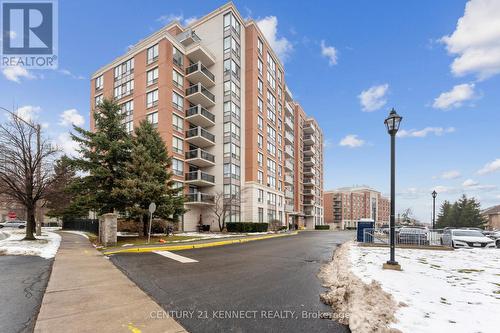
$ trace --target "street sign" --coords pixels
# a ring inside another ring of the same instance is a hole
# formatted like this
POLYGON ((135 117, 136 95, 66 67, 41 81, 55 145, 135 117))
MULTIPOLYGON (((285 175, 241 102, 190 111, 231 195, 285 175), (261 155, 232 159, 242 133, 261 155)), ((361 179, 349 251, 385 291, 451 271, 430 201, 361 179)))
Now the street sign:
POLYGON ((156 210, 156 205, 153 201, 149 206, 149 211, 152 215, 156 210))
POLYGON ((12 212, 8 212, 8 216, 10 219, 14 219, 18 216, 17 215, 16 213, 11 211, 12 212))

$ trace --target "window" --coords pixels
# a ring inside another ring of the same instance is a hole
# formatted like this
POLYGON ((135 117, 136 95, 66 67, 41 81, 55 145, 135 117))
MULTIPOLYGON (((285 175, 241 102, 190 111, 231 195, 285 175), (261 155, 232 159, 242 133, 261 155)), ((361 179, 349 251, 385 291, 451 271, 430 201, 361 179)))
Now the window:
POLYGON ((258 178, 258 182, 259 184, 263 184, 263 173, 262 171, 258 171, 257 178, 258 178))
POLYGON ((183 87, 183 76, 175 70, 173 70, 173 83, 177 88, 182 89, 183 87))
POLYGON ((278 70, 278 80, 281 84, 282 80, 282 74, 281 70, 278 70))
POLYGON ((262 189, 258 189, 258 197, 257 195, 258 201, 259 203, 263 203, 264 199, 264 191, 262 189))
POLYGON ((174 108, 175 108, 180 111, 183 111, 183 103, 184 99, 182 96, 175 92, 173 92, 172 95, 172 101, 174 108))
POLYGON ((240 152, 241 150, 239 146, 234 143, 225 143, 224 146, 224 157, 230 157, 234 158, 238 160, 240 159, 240 152))
POLYGON ((102 94, 100 95, 95 97, 95 106, 97 106, 102 103, 103 99, 103 95, 102 94))
POLYGON ((229 53, 231 50, 239 59, 240 55, 240 46, 236 39, 235 38, 231 36, 228 36, 224 38, 224 53, 229 53))
POLYGON ((269 138, 273 141, 277 140, 276 139, 276 132, 274 128, 269 125, 267 126, 267 130, 268 140, 269 138))
POLYGON ((154 125, 157 125, 158 123, 158 112, 152 112, 154 113, 147 114, 147 121, 154 125))
POLYGON ((125 131, 130 134, 131 133, 132 133, 134 128, 133 125, 133 121, 128 121, 123 124, 125 131))
POLYGON ((224 84, 224 94, 225 96, 233 94, 231 95, 235 96, 238 100, 240 97, 240 88, 232 81, 225 81, 224 84))
POLYGON ((274 91, 276 87, 276 82, 273 76, 272 76, 270 71, 267 71, 267 81, 270 86, 274 91))
POLYGON ((234 75, 236 76, 234 77, 240 78, 240 68, 234 60, 230 59, 226 59, 224 62, 224 73, 225 75, 230 73, 234 75))
POLYGON ((257 45, 259 55, 261 55, 262 57, 263 51, 263 44, 260 38, 258 38, 257 45))
POLYGON ((173 128, 177 131, 182 132, 183 130, 184 119, 175 114, 172 114, 172 120, 173 128))
POLYGON ((267 186, 273 188, 277 187, 276 186, 276 178, 273 176, 268 175, 267 180, 267 184, 268 182, 267 186))
POLYGON ((234 123, 230 122, 225 122, 224 125, 224 135, 225 137, 231 135, 234 139, 239 140, 240 140, 240 127, 234 123))
POLYGON ((240 108, 238 105, 233 102, 229 101, 225 102, 224 103, 224 117, 233 115, 235 118, 239 120, 240 118, 241 113, 240 108))
POLYGON ((150 85, 156 83, 158 80, 158 68, 154 68, 154 69, 147 71, 147 85, 150 85))
POLYGON ((103 87, 103 75, 100 76, 95 79, 95 91, 98 91, 102 89, 103 87))
POLYGON ((158 44, 155 45, 147 49, 147 64, 149 64, 157 60, 158 56, 158 44))
POLYGON ((134 87, 134 80, 130 80, 114 88, 114 95, 115 99, 119 99, 123 97, 127 96, 133 93, 134 87))
POLYGON ((173 136, 173 151, 177 153, 182 154, 183 150, 183 140, 175 136, 173 136))
POLYGON ((124 122, 127 122, 132 120, 133 116, 134 101, 132 100, 126 102, 121 105, 121 112, 124 116, 124 122))
POLYGON ((263 64, 261 60, 259 58, 258 60, 258 71, 259 75, 262 75, 263 73, 263 64))
POLYGON ((183 66, 184 55, 180 52, 177 48, 173 47, 173 60, 174 64, 182 68, 183 66))
POLYGON ((128 75, 132 73, 134 69, 134 59, 132 58, 115 67, 114 70, 115 81, 119 79, 123 76, 124 76, 128 75))
POLYGON ((259 223, 263 223, 264 219, 264 214, 263 209, 264 208, 260 207, 258 209, 258 221, 259 223))
POLYGON ((158 103, 158 91, 157 89, 147 93, 146 97, 147 103, 147 108, 153 107, 157 105, 158 103))
POLYGON ((261 113, 263 112, 263 102, 259 97, 257 103, 258 108, 258 112, 261 113))
POLYGON ((262 149, 263 147, 263 139, 262 135, 258 134, 258 148, 262 149))
POLYGON ((272 76, 275 77, 276 73, 276 66, 275 62, 269 52, 267 54, 267 59, 268 71, 270 71, 272 76))
POLYGON ((258 164, 258 166, 261 167, 263 166, 263 154, 259 152, 258 155, 258 160, 257 158, 258 164))
POLYGON ((263 93, 263 84, 261 80, 259 78, 258 81, 258 92, 261 96, 263 93))
POLYGON ((240 167, 237 165, 230 163, 225 163, 224 166, 224 177, 231 177, 231 178, 239 180, 240 178, 240 167))
POLYGON ((230 29, 232 27, 235 32, 239 35, 240 33, 240 29, 241 27, 239 22, 234 16, 231 12, 225 15, 224 16, 224 29, 225 31, 230 29))
POLYGON ((274 144, 268 140, 267 145, 267 151, 274 156, 276 153, 276 148, 274 144))
POLYGON ((258 129, 261 130, 263 129, 263 121, 262 117, 258 116, 258 129))
POLYGON ((173 158, 172 161, 172 170, 174 174, 178 176, 182 176, 183 174, 183 161, 179 160, 175 158, 173 158))

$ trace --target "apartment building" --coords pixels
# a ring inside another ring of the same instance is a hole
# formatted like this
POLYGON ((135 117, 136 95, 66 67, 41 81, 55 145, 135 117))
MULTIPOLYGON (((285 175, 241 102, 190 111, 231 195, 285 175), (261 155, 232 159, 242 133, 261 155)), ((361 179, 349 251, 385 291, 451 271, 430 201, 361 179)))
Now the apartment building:
POLYGON ((216 220, 208 208, 214 204, 214 195, 225 195, 230 212, 225 221, 244 222, 267 222, 278 220, 284 225, 289 224, 311 228, 323 222, 323 168, 322 133, 316 121, 305 114, 286 86, 283 65, 254 21, 244 20, 233 3, 228 3, 184 27, 177 21, 172 22, 135 45, 124 54, 94 73, 91 82, 91 113, 104 97, 113 98, 120 104, 125 115, 124 126, 130 133, 144 118, 155 125, 173 157, 172 170, 176 186, 183 187, 188 211, 183 217, 182 226, 183 230, 194 230, 200 221, 216 229, 216 220), (309 161, 307 166, 301 165, 305 160, 309 161), (309 163, 312 157, 316 163, 309 163))
POLYGON ((382 196, 380 192, 366 186, 360 187, 347 187, 329 191, 325 191, 324 196, 325 222, 331 226, 331 229, 342 229, 356 228, 358 221, 363 218, 367 219, 371 219, 375 221, 377 226, 388 224, 390 216, 390 200, 382 196))

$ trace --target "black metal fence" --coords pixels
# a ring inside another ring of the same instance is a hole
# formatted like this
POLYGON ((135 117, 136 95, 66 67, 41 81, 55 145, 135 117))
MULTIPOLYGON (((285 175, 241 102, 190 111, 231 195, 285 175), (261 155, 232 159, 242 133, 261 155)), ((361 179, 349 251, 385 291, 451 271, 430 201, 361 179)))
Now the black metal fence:
MULTIPOLYGON (((442 241, 443 229, 431 229, 409 228, 397 228, 395 232, 395 241, 397 245, 411 245, 419 247, 432 246, 444 246, 442 241)), ((383 244, 388 245, 389 243, 389 236, 390 232, 389 228, 367 228, 363 230, 363 237, 362 242, 367 243, 383 244)))
POLYGON ((64 218, 63 221, 62 229, 65 230, 72 230, 89 232, 97 235, 99 231, 99 220, 97 219, 72 218, 71 218, 64 218))

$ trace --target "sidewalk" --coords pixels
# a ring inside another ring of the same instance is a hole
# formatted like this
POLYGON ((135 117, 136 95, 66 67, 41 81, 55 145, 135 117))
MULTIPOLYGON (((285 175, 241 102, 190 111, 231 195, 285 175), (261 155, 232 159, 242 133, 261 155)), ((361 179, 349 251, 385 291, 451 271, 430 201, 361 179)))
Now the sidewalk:
POLYGON ((151 312, 155 317, 158 311, 164 310, 152 300, 91 245, 89 241, 82 236, 68 233, 60 233, 62 239, 60 247, 54 261, 53 268, 35 327, 35 332, 131 332, 135 333, 158 332, 186 332, 180 325, 171 318, 151 319, 151 312))
POLYGON ((235 244, 267 239, 296 235, 299 233, 295 231, 293 232, 288 232, 282 233, 251 236, 239 236, 224 238, 214 239, 198 240, 173 244, 159 244, 141 245, 122 247, 106 248, 103 252, 104 255, 109 255, 121 253, 136 253, 141 252, 164 251, 172 251, 181 250, 202 248, 235 244))

